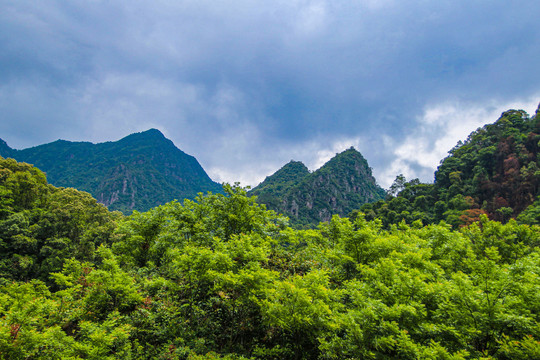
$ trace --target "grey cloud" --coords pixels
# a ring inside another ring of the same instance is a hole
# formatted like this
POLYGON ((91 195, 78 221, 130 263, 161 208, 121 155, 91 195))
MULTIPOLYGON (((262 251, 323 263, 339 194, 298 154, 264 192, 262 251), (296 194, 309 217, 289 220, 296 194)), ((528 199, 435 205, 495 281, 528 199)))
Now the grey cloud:
MULTIPOLYGON (((484 108, 494 102, 511 103, 538 95, 540 73, 536 70, 540 44, 537 20, 540 4, 534 1, 501 2, 439 1, 280 1, 274 2, 216 1, 99 1, 41 2, 0 0, 3 11, 0 15, 0 136, 14 147, 25 147, 60 138, 97 141, 113 140, 148 127, 158 127, 183 150, 196 156, 220 180, 235 181, 234 175, 253 183, 292 158, 315 164, 318 151, 331 152, 346 139, 364 139, 357 145, 379 175, 401 170, 393 165, 394 149, 384 147, 381 139, 386 136, 398 148, 410 134, 436 137, 445 134, 421 132, 424 109, 451 101, 484 108)), ((425 178, 426 168, 412 161, 411 171, 425 178)))

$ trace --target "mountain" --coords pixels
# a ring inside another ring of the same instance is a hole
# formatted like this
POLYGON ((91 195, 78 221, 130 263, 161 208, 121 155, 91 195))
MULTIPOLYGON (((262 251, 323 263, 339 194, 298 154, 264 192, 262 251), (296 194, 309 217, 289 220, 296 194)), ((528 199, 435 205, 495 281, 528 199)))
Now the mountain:
POLYGON ((258 197, 258 203, 264 203, 268 208, 277 209, 289 190, 310 174, 309 170, 301 161, 291 161, 278 170, 273 175, 269 176, 260 184, 249 192, 250 195, 258 197))
POLYGON ((14 150, 10 148, 4 140, 0 139, 0 156, 6 157, 12 157, 14 150))
POLYGON ((385 226, 402 221, 409 223, 420 219, 424 224, 437 223, 442 220, 456 227, 470 224, 485 215, 494 220, 505 222, 512 218, 530 224, 540 224, 540 201, 536 200, 540 194, 540 165, 538 157, 540 150, 540 107, 532 118, 524 110, 509 110, 503 113, 495 123, 486 125, 471 133, 465 142, 459 142, 442 161, 435 174, 435 182, 431 184, 422 184, 416 179, 407 183, 401 179, 401 185, 394 183, 393 188, 401 188, 396 197, 390 197, 385 201, 364 205, 361 209, 368 220, 380 218, 385 226))
POLYGON ((9 157, 32 164, 46 172, 48 181, 55 186, 72 187, 91 193, 99 202, 105 205, 111 210, 119 210, 125 213, 129 213, 134 210, 143 211, 175 199, 194 198, 198 192, 222 192, 221 185, 212 181, 195 158, 180 150, 158 130, 152 129, 144 132, 132 134, 118 141, 94 144, 89 142, 73 142, 62 140, 22 150, 11 149, 4 141, 0 141, 0 156, 9 157))
POLYGON ((288 216, 293 224, 307 226, 329 220, 333 214, 346 215, 353 210, 358 208, 364 203, 376 201, 384 197, 385 191, 377 185, 367 162, 357 150, 351 148, 338 154, 319 169, 311 174, 303 163, 296 161, 291 161, 252 190, 248 194, 257 196, 259 202, 264 204, 270 209, 288 216))

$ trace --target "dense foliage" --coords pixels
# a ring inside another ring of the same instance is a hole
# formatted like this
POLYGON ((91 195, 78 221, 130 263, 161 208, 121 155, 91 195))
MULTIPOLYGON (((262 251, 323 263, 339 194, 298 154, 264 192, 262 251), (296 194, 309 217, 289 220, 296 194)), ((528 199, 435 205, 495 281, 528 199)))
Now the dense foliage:
POLYGON ((60 271, 68 258, 75 258, 82 261, 92 261, 96 255, 95 250, 102 244, 112 244, 113 233, 116 226, 116 221, 122 214, 110 212, 87 193, 81 192, 71 188, 57 188, 47 183, 44 173, 36 168, 24 163, 18 163, 12 159, 4 159, 0 157, 0 277, 6 280, 24 280, 39 279, 45 281, 50 285, 49 276, 51 272, 60 271))
POLYGON ((270 209, 288 216, 295 227, 315 227, 320 221, 328 221, 333 214, 346 215, 363 204, 376 201, 383 198, 385 193, 378 185, 367 162, 360 153, 352 147, 334 157, 319 169, 311 173, 303 163, 291 161, 248 193, 257 196, 260 203, 264 204, 270 209))
POLYGON ((2 265, 0 277, 0 359, 446 359, 540 359, 540 227, 518 224, 513 219, 504 225, 481 215, 479 222, 455 231, 444 223, 423 227, 418 221, 408 226, 404 222, 384 228, 380 220, 369 221, 360 213, 354 221, 336 216, 312 230, 292 230, 285 219, 261 206, 240 187, 224 185, 225 194, 199 195, 194 201, 172 202, 143 213, 135 212, 129 217, 109 212, 85 193, 48 185, 42 172, 28 165, 0 159, 0 230, 2 265))
POLYGON ((424 224, 435 223, 443 220, 454 226, 468 225, 478 220, 483 213, 492 219, 504 222, 517 217, 520 222, 531 224, 540 224, 540 203, 535 201, 539 195, 540 175, 540 165, 538 157, 540 146, 540 111, 532 119, 522 110, 508 110, 493 124, 489 124, 471 133, 465 143, 461 142, 449 152, 449 156, 442 161, 435 174, 435 184, 422 184, 417 180, 406 182, 402 175, 397 177, 389 192, 387 199, 373 204, 366 204, 361 209, 369 219, 381 219, 385 227, 403 220, 410 224, 416 220, 421 220, 424 224))
POLYGON ((145 132, 132 134, 118 141, 95 144, 87 142, 72 142, 60 140, 47 144, 22 150, 12 150, 0 139, 0 156, 12 158, 33 164, 47 173, 48 181, 57 186, 73 187, 90 193, 101 203, 105 204, 109 209, 130 213, 134 210, 144 211, 175 199, 194 198, 198 192, 221 192, 221 185, 211 180, 194 157, 186 154, 177 148, 157 130, 152 129, 145 132))

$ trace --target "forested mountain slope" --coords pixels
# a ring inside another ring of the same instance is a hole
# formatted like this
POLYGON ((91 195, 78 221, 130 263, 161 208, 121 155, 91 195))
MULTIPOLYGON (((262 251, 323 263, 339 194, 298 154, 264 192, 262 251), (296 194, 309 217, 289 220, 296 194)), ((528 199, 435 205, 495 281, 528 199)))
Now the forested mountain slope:
POLYGON ((289 216, 293 224, 308 226, 317 224, 322 221, 328 221, 333 214, 345 215, 365 203, 376 201, 384 197, 385 191, 378 186, 367 162, 357 150, 350 148, 331 159, 319 169, 310 174, 303 163, 291 161, 248 193, 252 195, 257 195, 259 202, 265 204, 270 209, 289 216))
POLYGON ((257 196, 259 203, 263 203, 270 209, 278 209, 288 191, 310 174, 308 169, 301 161, 292 161, 292 160, 273 174, 269 176, 261 183, 249 192, 250 195, 257 196))
POLYGON ((540 169, 538 154, 540 147, 540 116, 539 109, 533 117, 521 110, 510 110, 503 113, 495 123, 486 125, 470 134, 465 142, 461 142, 449 152, 449 156, 443 160, 435 173, 435 184, 421 184, 416 180, 406 183, 403 177, 398 177, 393 186, 397 193, 396 197, 391 196, 385 201, 364 205, 361 209, 369 219, 380 218, 386 225, 404 220, 408 223, 420 219, 426 224, 443 220, 455 226, 465 225, 477 220, 482 213, 495 220, 504 221, 517 217, 522 221, 529 223, 540 223, 540 217, 536 204, 528 209, 539 195, 540 169))
POLYGON ((129 213, 133 210, 145 211, 155 206, 163 204, 174 199, 194 198, 198 192, 221 192, 221 185, 212 181, 194 157, 186 154, 180 150, 158 130, 152 129, 144 132, 132 134, 118 141, 95 144, 87 142, 71 142, 62 140, 22 150, 11 150, 4 142, 0 143, 0 155, 33 164, 46 172, 49 181, 56 186, 73 187, 90 193, 101 203, 111 209, 129 213))

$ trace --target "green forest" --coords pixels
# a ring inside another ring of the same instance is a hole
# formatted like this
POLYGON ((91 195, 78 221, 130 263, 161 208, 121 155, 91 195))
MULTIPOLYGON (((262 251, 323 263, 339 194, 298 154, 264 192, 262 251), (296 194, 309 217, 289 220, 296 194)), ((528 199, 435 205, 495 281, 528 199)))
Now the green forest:
POLYGON ((538 184, 517 181, 536 171, 530 153, 536 155, 538 135, 515 135, 508 129, 522 123, 515 117, 508 118, 517 124, 499 126, 509 148, 489 143, 496 142, 480 130, 440 165, 434 186, 397 180, 386 199, 348 217, 335 216, 313 229, 292 229, 286 218, 266 209, 238 185, 224 185, 224 194, 201 194, 193 200, 176 201, 128 216, 107 210, 86 192, 49 185, 43 172, 31 165, 0 157, 0 359, 536 359, 540 358, 540 252, 540 229, 535 223, 534 199, 519 196, 538 184), (488 162, 483 169, 468 171, 470 153, 488 162), (482 136, 490 155, 472 149, 482 136), (475 222, 460 217, 475 209, 475 222), (502 161, 505 177, 495 177, 502 161), (489 200, 494 193, 507 201, 489 200), (397 202, 403 202, 403 211, 394 210, 397 202), (459 153, 461 161, 447 162, 459 153), (515 186, 505 194, 502 189, 507 185, 515 186), (516 212, 532 204, 529 208, 516 217, 516 212))
POLYGON ((175 199, 194 198, 198 192, 222 192, 221 184, 212 181, 195 158, 180 150, 158 130, 150 129, 143 132, 131 134, 117 141, 94 144, 89 142, 74 142, 62 140, 20 150, 11 149, 4 140, 0 139, 0 156, 32 164, 47 173, 47 181, 56 186, 71 187, 88 192, 101 203, 107 206, 109 210, 117 210, 129 215, 134 210, 145 211, 175 199))
POLYGON ((389 191, 386 199, 362 206, 360 211, 365 213, 367 220, 380 219, 386 228, 392 223, 420 221, 424 224, 433 224, 442 220, 455 227, 464 226, 479 221, 483 214, 492 219, 504 222, 517 217, 520 222, 530 224, 540 224, 540 204, 537 200, 540 188, 540 169, 538 161, 538 155, 540 148, 540 106, 534 117, 530 118, 524 110, 511 110, 504 112, 495 123, 486 125, 470 134, 465 142, 460 142, 449 152, 449 156, 443 160, 435 173, 435 182, 431 184, 422 184, 416 179, 407 182, 403 175, 397 176, 389 191))
POLYGON ((378 186, 366 159, 352 147, 342 152, 337 154, 317 170, 310 172, 302 162, 291 161, 247 193, 257 197, 257 202, 266 205, 267 209, 275 211, 288 217, 291 225, 296 228, 314 228, 321 222, 328 222, 334 214, 345 216, 358 209, 364 204, 384 199, 385 191, 378 186))

